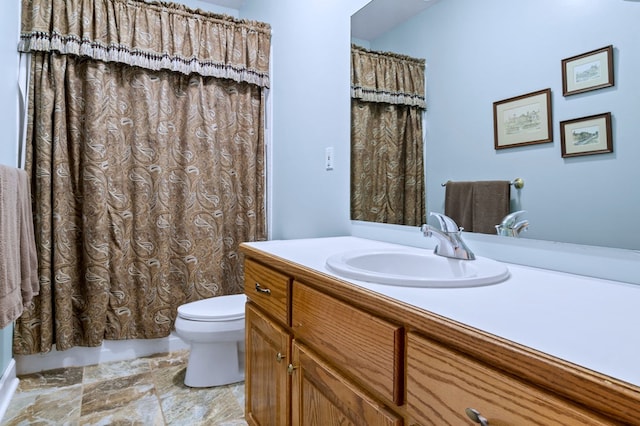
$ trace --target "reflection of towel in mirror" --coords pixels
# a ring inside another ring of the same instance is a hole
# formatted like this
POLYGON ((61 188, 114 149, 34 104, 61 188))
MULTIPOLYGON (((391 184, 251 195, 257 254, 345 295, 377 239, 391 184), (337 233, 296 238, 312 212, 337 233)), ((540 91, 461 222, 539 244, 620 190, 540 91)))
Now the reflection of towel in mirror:
POLYGON ((22 314, 24 307, 39 291, 39 285, 37 273, 37 261, 28 175, 25 171, 6 166, 0 165, 0 328, 4 328, 22 314))
POLYGON ((496 234, 495 225, 499 224, 510 211, 510 181, 490 181, 456 182, 449 181, 446 185, 445 204, 445 214, 451 218, 466 231, 490 234, 496 234))

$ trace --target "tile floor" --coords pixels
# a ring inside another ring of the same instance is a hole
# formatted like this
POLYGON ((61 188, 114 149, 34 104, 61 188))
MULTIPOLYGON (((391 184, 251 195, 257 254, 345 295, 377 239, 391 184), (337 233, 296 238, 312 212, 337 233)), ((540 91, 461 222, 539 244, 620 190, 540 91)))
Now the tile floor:
POLYGON ((171 353, 159 354, 134 360, 113 362, 83 367, 72 367, 21 376, 19 386, 0 425, 5 426, 30 425, 139 425, 143 426, 170 425, 184 425, 231 426, 246 425, 244 418, 244 385, 240 383, 225 386, 199 389, 186 387, 183 383, 188 354, 187 350, 171 353))

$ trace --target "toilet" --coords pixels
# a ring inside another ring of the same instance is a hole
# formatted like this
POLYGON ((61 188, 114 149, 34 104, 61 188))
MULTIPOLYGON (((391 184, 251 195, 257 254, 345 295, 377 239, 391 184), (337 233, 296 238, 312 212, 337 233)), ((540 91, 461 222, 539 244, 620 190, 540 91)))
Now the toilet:
POLYGON ((176 334, 186 343, 190 344, 190 351, 184 384, 190 387, 208 387, 224 385, 244 380, 245 326, 245 308, 246 296, 242 294, 214 297, 184 304, 178 307, 178 314, 175 324, 176 334))

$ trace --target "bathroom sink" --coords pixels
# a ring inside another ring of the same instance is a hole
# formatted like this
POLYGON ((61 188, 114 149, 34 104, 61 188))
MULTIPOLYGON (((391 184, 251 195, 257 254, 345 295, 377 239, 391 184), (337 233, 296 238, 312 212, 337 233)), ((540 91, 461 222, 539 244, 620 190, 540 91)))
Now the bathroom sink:
POLYGON ((439 256, 430 251, 421 249, 385 249, 379 250, 370 249, 349 251, 330 256, 326 262, 327 269, 340 276, 380 284, 411 287, 448 288, 473 287, 494 284, 503 281, 509 277, 509 271, 505 264, 486 258, 478 257, 474 260, 465 260, 455 259, 439 256))

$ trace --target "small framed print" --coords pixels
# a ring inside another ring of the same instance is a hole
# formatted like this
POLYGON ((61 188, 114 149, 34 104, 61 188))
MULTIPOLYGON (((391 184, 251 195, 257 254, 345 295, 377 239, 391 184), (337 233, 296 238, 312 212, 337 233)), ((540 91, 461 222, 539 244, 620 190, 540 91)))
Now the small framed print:
POLYGON ((552 141, 551 94, 550 88, 495 102, 493 103, 494 119, 494 149, 502 149, 517 146, 543 143, 552 141))
POLYGON ((562 60, 562 74, 563 96, 567 96, 607 87, 614 85, 613 58, 613 46, 608 46, 562 60))
POLYGON ((611 112, 594 115, 560 122, 561 143, 562 157, 572 157, 613 152, 613 146, 611 124, 611 112))

